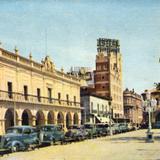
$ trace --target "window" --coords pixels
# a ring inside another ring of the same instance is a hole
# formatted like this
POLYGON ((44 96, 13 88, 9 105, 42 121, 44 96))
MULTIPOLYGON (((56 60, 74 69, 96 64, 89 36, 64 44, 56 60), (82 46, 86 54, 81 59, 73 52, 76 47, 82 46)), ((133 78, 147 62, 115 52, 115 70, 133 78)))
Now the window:
POLYGON ((67 93, 66 97, 67 105, 69 105, 69 95, 67 93))
POLYGON ((8 82, 8 96, 9 98, 13 98, 12 91, 12 82, 8 82))
POLYGON ((37 88, 37 96, 38 102, 41 102, 41 97, 40 88, 37 88))
POLYGON ((28 100, 28 86, 24 85, 24 96, 25 100, 28 100))
POLYGON ((107 106, 106 104, 105 110, 106 108, 106 114, 108 111, 107 106))
POLYGON ((102 111, 104 114, 104 105, 102 105, 102 111))
POLYGON ((93 102, 91 102, 91 108, 90 109, 92 114, 93 112, 93 102))
POLYGON ((76 105, 76 96, 74 96, 74 105, 76 105))
POLYGON ((99 104, 97 104, 97 113, 99 117, 99 104))
POLYGON ((61 103, 61 93, 58 93, 58 101, 60 105, 61 103))
POLYGON ((48 88, 48 99, 49 103, 52 103, 52 89, 50 88, 48 88))

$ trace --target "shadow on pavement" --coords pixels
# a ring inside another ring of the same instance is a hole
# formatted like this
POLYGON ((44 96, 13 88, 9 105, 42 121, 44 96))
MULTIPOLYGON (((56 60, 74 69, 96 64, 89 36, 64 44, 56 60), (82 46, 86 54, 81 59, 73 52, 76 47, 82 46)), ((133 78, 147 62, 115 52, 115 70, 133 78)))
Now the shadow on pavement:
MULTIPOLYGON (((115 144, 116 142, 119 143, 128 142, 135 141, 139 143, 145 143, 146 141, 146 137, 119 137, 117 138, 111 138, 110 140, 114 142, 115 144)), ((160 136, 154 136, 154 141, 159 141, 160 143, 160 136)))
POLYGON ((6 150, 0 149, 0 157, 4 156, 2 155, 7 155, 11 153, 9 150, 6 150))

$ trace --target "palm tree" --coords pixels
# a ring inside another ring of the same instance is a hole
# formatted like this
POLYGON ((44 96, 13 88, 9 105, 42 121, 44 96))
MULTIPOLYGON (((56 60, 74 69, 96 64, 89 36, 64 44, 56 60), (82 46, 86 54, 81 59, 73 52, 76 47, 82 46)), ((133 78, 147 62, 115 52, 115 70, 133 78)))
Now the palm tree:
POLYGON ((156 83, 154 83, 155 86, 157 90, 160 90, 160 82, 156 83))

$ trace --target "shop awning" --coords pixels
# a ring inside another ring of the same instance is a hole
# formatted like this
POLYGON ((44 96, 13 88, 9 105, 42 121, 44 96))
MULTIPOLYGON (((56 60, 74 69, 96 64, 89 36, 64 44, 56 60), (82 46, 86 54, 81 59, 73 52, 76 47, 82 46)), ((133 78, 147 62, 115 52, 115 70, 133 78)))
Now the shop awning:
POLYGON ((96 114, 92 114, 99 122, 100 123, 109 123, 109 121, 110 121, 108 117, 105 117, 99 116, 96 114))

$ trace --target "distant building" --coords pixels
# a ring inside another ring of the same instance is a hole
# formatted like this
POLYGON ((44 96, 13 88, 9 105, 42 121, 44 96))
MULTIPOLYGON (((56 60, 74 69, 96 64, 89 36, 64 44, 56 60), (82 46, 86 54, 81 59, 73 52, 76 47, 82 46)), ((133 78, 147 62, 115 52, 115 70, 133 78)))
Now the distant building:
POLYGON ((86 94, 82 94, 81 97, 81 104, 83 108, 82 114, 82 118, 83 122, 82 123, 88 122, 93 123, 109 123, 109 107, 108 100, 106 98, 102 97, 92 94, 89 94, 90 93, 86 94))
POLYGON ((81 86, 87 86, 94 87, 94 79, 93 70, 91 68, 87 67, 71 67, 70 72, 69 70, 68 74, 76 76, 80 78, 81 82, 81 86))
POLYGON ((114 39, 107 39, 99 38, 97 41, 97 51, 98 53, 96 57, 96 69, 94 72, 94 73, 95 93, 98 95, 108 98, 108 97, 112 97, 112 98, 113 118, 116 119, 123 118, 124 114, 123 109, 123 99, 122 80, 122 56, 120 52, 120 48, 119 41, 114 39))
POLYGON ((88 94, 100 97, 103 97, 104 99, 108 99, 112 98, 112 103, 111 103, 113 118, 117 123, 120 118, 122 120, 124 117, 123 100, 122 79, 122 56, 120 52, 120 48, 119 41, 114 39, 107 39, 99 38, 97 41, 97 50, 98 54, 96 56, 96 68, 93 72, 91 69, 84 67, 76 67, 72 68, 69 74, 76 75, 81 79, 81 96, 84 94, 88 94))
POLYGON ((143 114, 142 99, 141 95, 138 95, 134 90, 130 90, 126 89, 123 93, 123 95, 124 101, 123 99, 124 105, 124 114, 125 118, 129 119, 129 122, 135 126, 139 127, 142 122, 143 118, 143 114))

